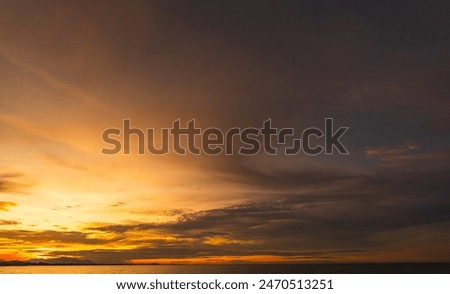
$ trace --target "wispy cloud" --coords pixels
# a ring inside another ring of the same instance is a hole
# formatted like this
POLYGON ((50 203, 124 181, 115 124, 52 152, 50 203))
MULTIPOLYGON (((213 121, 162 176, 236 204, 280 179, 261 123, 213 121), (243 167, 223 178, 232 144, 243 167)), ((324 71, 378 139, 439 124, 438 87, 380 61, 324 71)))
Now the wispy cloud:
POLYGON ((30 187, 30 184, 20 180, 23 176, 23 174, 19 173, 2 173, 4 174, 0 174, 0 193, 18 193, 23 192, 24 188, 30 187))
POLYGON ((3 226, 18 225, 22 223, 17 221, 11 220, 0 220, 0 226, 3 226))
POLYGON ((13 202, 10 202, 0 201, 0 211, 7 211, 12 207, 16 206, 17 204, 13 202))
POLYGON ((41 67, 36 66, 31 63, 19 58, 14 54, 12 54, 10 50, 5 47, 0 47, 0 57, 10 62, 10 63, 24 71, 32 74, 50 86, 66 94, 65 98, 65 102, 70 104, 74 104, 74 99, 80 101, 84 103, 89 103, 91 104, 98 102, 90 96, 82 92, 79 88, 75 87, 51 74, 48 71, 41 67))

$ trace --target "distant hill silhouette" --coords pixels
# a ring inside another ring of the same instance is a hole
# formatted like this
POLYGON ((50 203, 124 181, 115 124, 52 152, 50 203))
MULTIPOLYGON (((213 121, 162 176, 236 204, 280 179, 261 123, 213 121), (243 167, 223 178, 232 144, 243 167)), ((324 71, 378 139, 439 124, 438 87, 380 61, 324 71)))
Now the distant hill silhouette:
POLYGON ((45 259, 31 259, 27 261, 19 261, 15 260, 11 261, 0 261, 0 266, 16 266, 39 265, 91 265, 95 263, 91 262, 93 261, 80 259, 65 257, 59 257, 61 258, 45 259))

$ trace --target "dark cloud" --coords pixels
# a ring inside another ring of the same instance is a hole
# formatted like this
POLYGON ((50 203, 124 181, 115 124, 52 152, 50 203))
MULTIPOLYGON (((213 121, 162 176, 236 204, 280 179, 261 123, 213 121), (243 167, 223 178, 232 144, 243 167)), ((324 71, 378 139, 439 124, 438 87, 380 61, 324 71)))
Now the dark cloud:
POLYGON ((314 169, 306 169, 294 163, 287 163, 280 167, 275 168, 271 167, 267 168, 252 164, 245 164, 239 159, 234 161, 230 161, 222 166, 217 166, 217 171, 223 179, 257 187, 269 189, 273 191, 281 191, 299 188, 315 187, 319 186, 326 187, 338 185, 342 183, 349 182, 356 180, 364 176, 351 171, 322 167, 314 169))
POLYGON ((271 1, 223 2, 195 1, 189 4, 181 1, 159 2, 138 2, 134 4, 94 2, 87 7, 83 2, 58 4, 43 1, 40 5, 4 4, 0 31, 5 40, 15 40, 18 33, 28 37, 12 45, 19 53, 31 47, 36 56, 52 56, 52 62, 41 60, 41 65, 84 88, 96 91, 107 88, 113 89, 109 102, 119 106, 124 95, 133 97, 126 107, 137 106, 144 113, 155 108, 164 113, 171 110, 185 118, 197 117, 220 126, 234 124, 243 125, 257 123, 269 117, 285 122, 307 123, 330 114, 345 119, 348 113, 348 105, 340 104, 341 97, 353 92, 360 96, 370 93, 364 100, 365 109, 403 111, 411 118, 421 112, 429 121, 436 107, 448 106, 446 95, 448 87, 444 78, 448 62, 445 48, 449 46, 448 19, 442 14, 448 4, 427 5, 420 1, 402 1, 395 5, 387 1, 372 3, 362 6, 350 0, 340 4, 324 0, 319 6, 313 1, 271 1), (20 23, 21 17, 29 19, 29 23, 20 23), (165 98, 149 98, 155 93, 165 98), (40 31, 40 38, 36 37, 35 31, 40 31), (208 116, 204 109, 213 114, 208 116))
POLYGON ((229 173, 236 176, 235 180, 259 188, 252 198, 258 198, 258 193, 264 194, 259 201, 243 203, 221 208, 195 212, 184 212, 177 221, 166 223, 154 223, 103 225, 93 226, 88 229, 124 235, 130 232, 139 232, 150 235, 154 232, 163 232, 169 236, 176 236, 177 240, 158 245, 158 249, 151 249, 146 256, 143 251, 141 258, 152 256, 173 257, 179 256, 170 251, 174 248, 182 248, 182 252, 188 256, 209 255, 241 255, 248 254, 254 250, 268 254, 276 252, 301 256, 303 252, 317 250, 325 255, 330 251, 368 252, 379 250, 388 250, 390 246, 400 241, 393 233, 428 227, 429 234, 437 239, 450 225, 450 201, 448 197, 450 190, 450 175, 447 151, 423 152, 416 146, 404 144, 399 146, 371 148, 367 149, 367 155, 379 158, 380 163, 375 165, 372 171, 367 170, 348 176, 325 170, 318 172, 317 170, 285 173, 277 171, 272 178, 268 173, 259 173, 250 168, 227 169, 229 173), (300 191, 293 193, 291 188, 317 188, 314 193, 300 191), (218 238, 222 244, 215 247, 208 241, 212 238, 218 238), (322 185, 328 186, 328 190, 319 190, 322 185), (272 195, 272 200, 267 200, 267 194, 272 195), (389 238, 381 238, 387 234, 391 234, 389 238))
POLYGON ((117 207, 121 207, 127 204, 124 202, 116 202, 114 203, 109 205, 108 207, 114 208, 117 207))
MULTIPOLYGON (((106 224, 93 224, 83 229, 83 232, 63 231, 34 231, 14 230, 1 232, 3 238, 16 242, 56 242, 62 246, 70 244, 97 245, 98 249, 63 251, 49 251, 48 256, 68 256, 100 262, 127 262, 133 259, 204 257, 213 256, 243 256, 255 254, 285 256, 291 258, 332 261, 342 259, 345 255, 364 256, 381 250, 389 251, 400 242, 406 246, 414 246, 414 242, 424 242, 430 246, 435 246, 426 240, 441 240, 444 232, 450 228, 450 216, 448 151, 424 152, 418 146, 405 144, 391 147, 374 147, 367 149, 366 154, 379 160, 370 170, 353 170, 351 175, 341 175, 333 169, 310 170, 306 168, 300 172, 286 171, 279 170, 274 174, 255 172, 260 167, 252 165, 222 170, 236 176, 235 181, 254 187, 254 200, 214 209, 192 212, 175 209, 166 211, 149 211, 145 213, 178 216, 175 221, 162 223, 106 224), (421 237, 401 239, 409 232, 419 231, 426 227, 427 234, 421 237), (130 245, 133 249, 104 249, 108 244, 130 245), (98 233, 110 236, 106 239, 99 239, 98 233), (305 192, 300 189, 305 187, 314 192, 305 192), (320 189, 324 184, 328 189, 320 189), (272 199, 268 199, 267 195, 272 195, 272 199)), ((441 256, 441 260, 448 260, 449 256, 441 256)))
POLYGON ((3 239, 8 239, 14 243, 29 243, 38 244, 40 243, 47 244, 50 242, 61 244, 86 244, 95 245, 106 244, 119 239, 117 238, 112 238, 107 240, 103 239, 96 238, 91 236, 87 233, 72 231, 64 231, 46 230, 42 231, 18 230, 4 230, 0 232, 3 239))
MULTIPOLYGON (((177 222, 162 224, 113 225, 94 227, 89 229, 120 234, 131 232, 139 232, 151 236, 153 231, 163 232, 169 236, 176 236, 176 240, 159 242, 149 241, 155 248, 124 253, 125 258, 160 258, 195 257, 213 255, 244 255, 253 253, 264 254, 306 256, 308 252, 316 252, 312 256, 330 260, 345 253, 364 252, 382 248, 387 249, 391 243, 397 241, 394 237, 386 240, 374 241, 376 237, 384 233, 427 225, 441 224, 448 229, 450 223, 448 219, 450 204, 445 209, 434 205, 426 206, 392 202, 392 197, 379 195, 344 197, 321 197, 316 195, 304 202, 302 196, 291 196, 283 200, 238 205, 217 209, 185 214, 177 222), (209 238, 220 238, 222 243, 218 247, 208 244, 209 238)), ((145 242, 140 242, 140 246, 145 246, 145 242)), ((438 236, 443 231, 437 231, 438 236)))
POLYGON ((63 210, 67 210, 74 209, 82 207, 81 205, 67 205, 63 207, 56 207, 52 208, 52 210, 57 211, 63 210))

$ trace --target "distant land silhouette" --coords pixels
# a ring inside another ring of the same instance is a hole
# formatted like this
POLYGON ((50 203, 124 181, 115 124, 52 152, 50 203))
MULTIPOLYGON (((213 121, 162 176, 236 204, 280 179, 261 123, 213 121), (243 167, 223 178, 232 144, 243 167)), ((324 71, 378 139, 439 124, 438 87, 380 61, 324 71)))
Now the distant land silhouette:
POLYGON ((26 266, 33 265, 31 266, 40 265, 91 265, 95 264, 92 261, 88 260, 77 259, 73 258, 61 257, 62 258, 44 259, 32 259, 25 261, 20 261, 16 260, 10 261, 1 261, 0 259, 0 266, 26 266))

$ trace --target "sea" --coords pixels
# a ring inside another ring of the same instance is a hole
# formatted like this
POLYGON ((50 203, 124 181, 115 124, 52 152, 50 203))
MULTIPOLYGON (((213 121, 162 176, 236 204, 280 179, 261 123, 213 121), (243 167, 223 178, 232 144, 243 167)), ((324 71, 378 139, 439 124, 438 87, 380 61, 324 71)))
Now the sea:
POLYGON ((450 274, 450 263, 410 263, 388 264, 360 264, 245 264, 211 265, 41 265, 11 266, 0 266, 0 274, 450 274))

